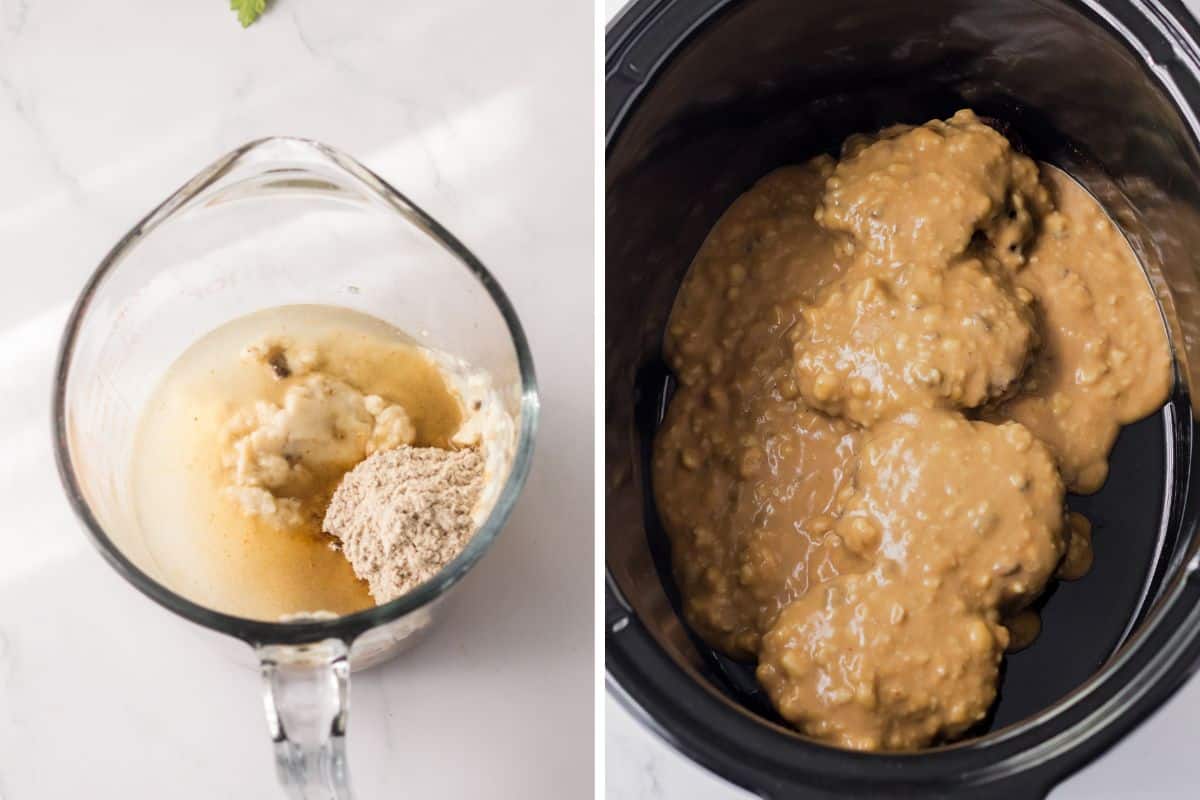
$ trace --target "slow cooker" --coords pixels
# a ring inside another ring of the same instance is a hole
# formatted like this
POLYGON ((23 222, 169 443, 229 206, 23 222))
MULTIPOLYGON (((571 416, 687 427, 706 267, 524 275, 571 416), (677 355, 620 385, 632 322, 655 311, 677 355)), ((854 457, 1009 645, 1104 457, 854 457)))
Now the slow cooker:
POLYGON ((637 0, 610 26, 606 39, 606 419, 606 661, 610 690, 642 720, 693 760, 765 798, 908 797, 1037 798, 1109 747, 1173 694, 1200 660, 1200 587, 1190 373, 1200 358, 1200 26, 1177 0, 969 0, 798 2, 794 0, 637 0), (707 646, 684 623, 649 482, 648 455, 673 384, 660 353, 664 325, 679 283, 709 228, 736 197, 773 168, 833 151, 848 134, 947 116, 965 106, 997 121, 1021 151, 1071 172, 1097 197, 1126 233, 1159 296, 1175 354, 1176 388, 1162 411, 1123 430, 1112 455, 1110 478, 1098 494, 1068 499, 1095 524, 1095 566, 1082 581, 1053 585, 1041 602, 1043 633, 1029 649, 1007 656, 994 712, 966 739, 914 754, 841 751, 805 738, 782 724, 754 680, 753 665, 731 660, 707 646))

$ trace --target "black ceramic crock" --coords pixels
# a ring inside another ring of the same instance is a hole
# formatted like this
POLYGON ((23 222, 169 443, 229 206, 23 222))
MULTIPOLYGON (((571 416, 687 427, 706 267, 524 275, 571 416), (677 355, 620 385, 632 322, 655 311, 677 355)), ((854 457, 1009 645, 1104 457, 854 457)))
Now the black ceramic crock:
POLYGON ((1200 588, 1190 372, 1200 356, 1200 26, 1176 0, 968 0, 800 2, 796 0, 638 0, 611 25, 606 39, 606 661, 610 689, 640 718, 693 760, 766 798, 883 797, 1037 798, 1109 747, 1165 701, 1193 671, 1200 656, 1200 588), (771 169, 831 151, 851 132, 945 116, 966 105, 991 118, 1030 156, 1066 168, 1093 192, 1123 228, 1159 292, 1176 356, 1176 388, 1163 411, 1124 430, 1113 453, 1111 477, 1099 494, 1068 500, 1095 523, 1095 568, 1083 581, 1053 586, 1042 602, 1043 634, 1031 648, 1007 658, 996 709, 969 739, 916 754, 854 754, 808 741, 782 725, 754 682, 752 665, 735 663, 706 647, 683 624, 645 467, 650 445, 672 387, 660 355, 662 329, 679 282, 708 229, 733 199, 771 169))

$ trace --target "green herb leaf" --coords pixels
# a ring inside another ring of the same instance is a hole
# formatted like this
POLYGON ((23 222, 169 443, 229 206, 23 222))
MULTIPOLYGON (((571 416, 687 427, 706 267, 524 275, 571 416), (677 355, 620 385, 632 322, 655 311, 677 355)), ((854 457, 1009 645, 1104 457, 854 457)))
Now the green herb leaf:
POLYGON ((230 8, 237 13, 238 19, 243 27, 248 27, 264 12, 267 0, 230 0, 230 8))

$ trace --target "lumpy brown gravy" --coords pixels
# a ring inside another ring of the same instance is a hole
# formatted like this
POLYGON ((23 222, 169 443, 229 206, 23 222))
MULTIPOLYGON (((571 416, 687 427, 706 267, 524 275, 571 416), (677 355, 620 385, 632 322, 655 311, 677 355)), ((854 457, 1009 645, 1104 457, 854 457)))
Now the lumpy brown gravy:
POLYGON ((1001 654, 1036 635, 1037 619, 1027 608, 1054 574, 1077 579, 1091 563, 1090 527, 1082 517, 1065 515, 1064 492, 1095 492, 1105 480, 1109 450, 1120 427, 1162 406, 1171 385, 1171 358, 1156 299, 1125 240, 1092 198, 1065 175, 1014 152, 1006 139, 965 110, 950 119, 850 138, 839 162, 827 156, 772 172, 736 201, 709 233, 679 292, 665 338, 665 355, 679 382, 654 448, 654 486, 688 620, 703 638, 732 656, 759 659, 758 677, 782 715, 809 735, 857 749, 914 749, 961 734, 985 715, 994 698, 1001 654))

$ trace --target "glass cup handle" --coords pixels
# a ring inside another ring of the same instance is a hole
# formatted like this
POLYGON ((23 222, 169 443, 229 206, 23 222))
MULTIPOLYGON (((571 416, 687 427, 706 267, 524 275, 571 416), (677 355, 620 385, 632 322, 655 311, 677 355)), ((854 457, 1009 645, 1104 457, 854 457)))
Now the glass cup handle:
POLYGON ((352 800, 345 746, 345 734, 348 711, 349 665, 347 644, 339 639, 331 639, 301 646, 283 645, 262 645, 257 648, 264 685, 264 700, 269 731, 273 739, 278 779, 292 800, 352 800))

